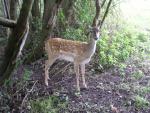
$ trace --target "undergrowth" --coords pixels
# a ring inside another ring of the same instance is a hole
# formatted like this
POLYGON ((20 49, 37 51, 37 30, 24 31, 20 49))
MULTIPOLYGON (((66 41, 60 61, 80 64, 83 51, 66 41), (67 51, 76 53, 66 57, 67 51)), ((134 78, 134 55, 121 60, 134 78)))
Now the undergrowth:
POLYGON ((55 113, 62 112, 62 109, 65 109, 67 105, 67 103, 63 101, 61 101, 59 97, 55 96, 51 96, 44 98, 30 101, 31 108, 31 112, 34 113, 55 113))

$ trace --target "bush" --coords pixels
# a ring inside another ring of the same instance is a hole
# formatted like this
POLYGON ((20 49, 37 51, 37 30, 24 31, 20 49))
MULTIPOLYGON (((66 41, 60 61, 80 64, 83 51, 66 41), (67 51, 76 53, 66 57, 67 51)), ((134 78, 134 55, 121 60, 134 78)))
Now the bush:
POLYGON ((131 32, 126 30, 126 29, 123 30, 115 31, 113 35, 110 34, 105 31, 103 31, 103 35, 101 39, 98 43, 97 46, 98 46, 99 62, 102 66, 107 67, 113 66, 120 63, 120 62, 124 61, 131 56, 134 52, 136 48, 136 37, 135 39, 136 35, 135 34, 131 32))

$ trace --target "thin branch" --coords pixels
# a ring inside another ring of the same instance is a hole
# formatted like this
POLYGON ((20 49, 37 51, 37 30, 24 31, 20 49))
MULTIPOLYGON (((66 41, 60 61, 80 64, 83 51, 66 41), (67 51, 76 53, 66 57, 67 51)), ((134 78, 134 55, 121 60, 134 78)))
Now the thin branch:
POLYGON ((109 10, 111 4, 113 0, 109 0, 108 5, 107 4, 106 10, 103 17, 101 22, 100 27, 101 28, 104 22, 106 17, 107 17, 109 10))
POLYGON ((4 8, 6 14, 7 15, 5 15, 7 19, 10 19, 9 7, 8 4, 9 4, 8 1, 4 0, 3 0, 4 6, 5 10, 4 8))
POLYGON ((66 70, 71 64, 72 63, 68 63, 68 64, 56 73, 52 76, 55 76, 59 74, 65 72, 63 71, 67 71, 66 70))
POLYGON ((27 27, 23 34, 21 38, 23 39, 21 43, 20 49, 18 54, 17 56, 18 58, 21 54, 22 56, 22 50, 24 46, 29 33, 29 23, 27 23, 27 27))
POLYGON ((23 107, 26 100, 28 96, 33 90, 35 86, 38 81, 35 81, 32 87, 27 93, 23 99, 22 103, 21 104, 21 109, 23 107))
POLYGON ((47 27, 53 29, 53 28, 55 25, 57 17, 57 14, 63 0, 56 0, 56 1, 52 10, 51 17, 49 19, 47 27))
POLYGON ((105 5, 106 1, 107 0, 103 0, 101 6, 102 7, 105 5))
POLYGON ((6 27, 14 28, 16 25, 16 21, 8 19, 1 17, 0 18, 0 25, 2 25, 6 27))
POLYGON ((6 13, 6 9, 5 11, 6 8, 5 7, 4 0, 1 0, 1 3, 3 7, 4 16, 5 18, 7 14, 6 13))

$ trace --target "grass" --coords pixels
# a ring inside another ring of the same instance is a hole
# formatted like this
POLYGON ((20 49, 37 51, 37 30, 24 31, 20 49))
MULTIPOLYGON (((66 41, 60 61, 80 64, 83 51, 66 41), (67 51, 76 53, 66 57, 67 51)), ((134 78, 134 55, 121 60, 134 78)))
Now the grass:
POLYGON ((141 86, 143 87, 140 87, 137 89, 137 93, 140 95, 144 95, 150 93, 150 87, 148 86, 141 86))
POLYGON ((67 103, 63 101, 64 102, 61 101, 59 97, 55 96, 49 96, 48 98, 44 98, 30 101, 31 109, 31 113, 57 113, 61 111, 59 110, 65 109, 67 105, 67 103))
POLYGON ((25 68, 23 78, 24 82, 25 81, 29 80, 32 73, 33 72, 25 68))
POLYGON ((134 72, 131 76, 135 78, 136 79, 141 79, 144 75, 144 74, 141 70, 137 70, 139 71, 134 72))
POLYGON ((148 108, 150 106, 150 102, 148 101, 144 98, 138 95, 134 97, 135 103, 135 107, 138 109, 144 108, 148 108))

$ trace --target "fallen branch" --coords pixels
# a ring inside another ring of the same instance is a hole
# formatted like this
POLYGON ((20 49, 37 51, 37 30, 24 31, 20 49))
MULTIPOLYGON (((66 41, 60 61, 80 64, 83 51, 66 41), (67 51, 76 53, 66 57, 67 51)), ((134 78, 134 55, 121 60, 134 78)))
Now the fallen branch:
POLYGON ((23 99, 22 103, 21 104, 21 109, 24 105, 25 101, 28 96, 33 90, 37 82, 38 81, 35 81, 32 87, 27 93, 23 99))
POLYGON ((59 71, 58 72, 53 75, 55 76, 59 74, 60 73, 64 73, 62 72, 66 71, 66 69, 72 64, 70 63, 68 64, 59 71))
POLYGON ((6 27, 14 28, 16 25, 16 21, 8 19, 1 17, 0 18, 0 25, 2 25, 6 27))

